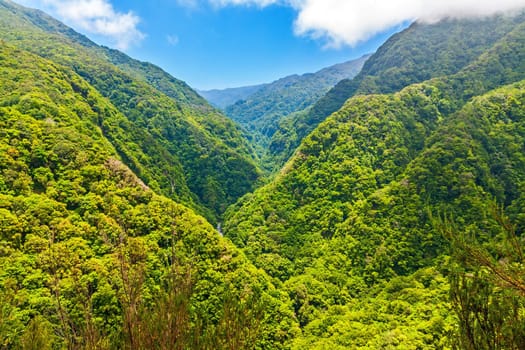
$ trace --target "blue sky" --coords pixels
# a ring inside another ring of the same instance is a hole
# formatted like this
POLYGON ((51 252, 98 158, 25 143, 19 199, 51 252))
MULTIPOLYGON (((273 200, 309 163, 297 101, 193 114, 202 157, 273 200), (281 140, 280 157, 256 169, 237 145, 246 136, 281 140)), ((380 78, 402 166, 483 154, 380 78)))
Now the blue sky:
POLYGON ((261 8, 250 6, 217 8, 207 5, 192 9, 184 8, 168 1, 158 0, 150 2, 157 4, 165 3, 160 12, 161 5, 142 5, 134 11, 140 14, 143 20, 139 26, 147 35, 140 45, 130 47, 127 51, 131 56, 157 64, 194 87, 202 89, 232 87, 272 81, 287 75, 298 73, 313 72, 333 64, 356 58, 373 51, 388 37, 390 33, 384 34, 355 47, 343 46, 336 48, 327 48, 324 40, 316 40, 306 36, 294 35, 293 24, 295 16, 294 10, 288 7, 276 5, 261 8))
POLYGON ((113 9, 113 18, 120 15, 132 14, 136 19, 135 26, 128 31, 138 30, 134 37, 120 44, 113 35, 99 34, 78 24, 75 16, 66 15, 44 1, 20 1, 24 5, 41 8, 89 37, 97 43, 121 49, 134 58, 151 62, 158 65, 177 78, 184 80, 194 88, 203 89, 234 87, 269 82, 291 74, 299 74, 316 71, 330 65, 346 61, 376 50, 378 46, 388 38, 393 31, 401 29, 400 25, 354 47, 343 45, 336 47, 327 47, 327 40, 294 34, 294 23, 297 13, 292 7, 275 4, 264 7, 251 5, 245 6, 217 6, 204 1, 197 3, 186 0, 138 0, 126 1, 118 0, 108 1, 113 9))
POLYGON ((135 58, 157 64, 177 78, 184 80, 194 88, 203 89, 234 87, 269 82, 288 75, 314 72, 327 66, 356 58, 375 50, 393 33, 401 30, 414 20, 433 21, 446 17, 467 17, 489 15, 496 12, 514 11, 525 7, 525 0, 360 0, 121 0, 14 0, 24 5, 42 9, 100 44, 120 49, 135 58))

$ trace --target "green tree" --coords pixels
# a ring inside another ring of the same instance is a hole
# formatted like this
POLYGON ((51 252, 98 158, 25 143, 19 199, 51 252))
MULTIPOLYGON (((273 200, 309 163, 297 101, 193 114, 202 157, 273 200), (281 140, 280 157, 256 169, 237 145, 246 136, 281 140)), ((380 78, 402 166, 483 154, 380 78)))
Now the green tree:
POLYGON ((522 239, 516 235, 515 227, 499 207, 492 211, 492 217, 499 223, 500 231, 496 236, 480 238, 477 232, 463 232, 449 219, 440 219, 437 224, 440 230, 449 240, 452 246, 452 262, 450 274, 450 290, 451 300, 459 322, 455 343, 456 348, 472 350, 483 349, 491 350, 508 349, 523 349, 525 345, 525 264, 522 239))

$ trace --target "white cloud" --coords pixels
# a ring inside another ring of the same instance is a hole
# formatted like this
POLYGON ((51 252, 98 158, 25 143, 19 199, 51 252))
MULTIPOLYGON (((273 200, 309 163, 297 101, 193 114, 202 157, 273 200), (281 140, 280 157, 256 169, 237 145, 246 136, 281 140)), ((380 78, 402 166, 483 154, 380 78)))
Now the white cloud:
POLYGON ((207 0, 215 6, 252 5, 263 7, 275 4, 293 7, 298 12, 293 29, 297 35, 307 35, 317 39, 326 40, 330 46, 353 45, 368 39, 374 35, 407 21, 417 20, 431 22, 449 17, 456 18, 463 18, 485 16, 502 12, 516 11, 525 7, 525 0, 207 0))
POLYGON ((22 0, 17 1, 25 5, 40 8, 56 16, 67 24, 79 30, 108 38, 116 48, 124 50, 144 39, 145 36, 137 27, 141 19, 131 11, 124 13, 116 11, 111 3, 107 0, 22 0))

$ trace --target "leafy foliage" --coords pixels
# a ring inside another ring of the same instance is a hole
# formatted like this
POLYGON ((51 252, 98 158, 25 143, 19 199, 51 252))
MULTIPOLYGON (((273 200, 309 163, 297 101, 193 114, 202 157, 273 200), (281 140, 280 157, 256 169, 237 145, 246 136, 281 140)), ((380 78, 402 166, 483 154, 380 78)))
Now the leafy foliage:
MULTIPOLYGON (((138 62, 118 52, 97 46, 41 12, 27 9, 3 0, 0 4, 1 13, 0 20, 1 38, 18 46, 72 69, 108 99, 127 120, 122 127, 114 123, 110 139, 126 164, 150 186, 197 209, 214 222, 225 208, 243 194, 251 190, 261 174, 251 158, 250 149, 238 128, 230 121, 211 107, 199 96, 185 84, 173 78, 153 65, 138 62)), ((79 88, 79 93, 87 93, 79 88)))
MULTIPOLYGON (((383 319, 372 321, 375 331, 360 344, 349 325, 354 303, 364 310, 371 291, 404 276, 409 281, 427 268, 443 266, 449 246, 441 234, 434 229, 429 216, 431 212, 453 212, 461 229, 491 233, 498 229, 498 223, 484 214, 493 196, 510 211, 521 202, 518 194, 525 178, 525 163, 521 147, 525 139, 523 106, 525 95, 524 82, 501 88, 461 104, 467 92, 456 87, 477 86, 476 92, 484 92, 502 80, 525 76, 521 68, 523 43, 512 38, 523 38, 523 26, 519 25, 504 40, 511 52, 521 52, 508 64, 507 75, 489 75, 486 69, 503 51, 497 49, 500 43, 480 57, 479 62, 452 76, 410 86, 395 94, 357 96, 349 100, 342 109, 332 115, 304 140, 295 155, 273 182, 247 196, 228 212, 225 231, 256 265, 287 286, 292 301, 302 300, 295 308, 304 336, 296 341, 298 348, 343 348, 347 346, 380 348, 402 344, 409 348, 445 348, 454 323, 446 305, 446 282, 425 287, 425 293, 435 293, 438 313, 432 321, 423 317, 413 322, 431 326, 432 331, 418 333, 396 329, 396 324, 379 326, 383 319), (345 327, 315 329, 320 322, 334 322, 333 313, 341 308, 346 316, 336 317, 345 327)), ((395 297, 388 293, 379 294, 373 305, 395 297)), ((412 301, 425 303, 424 298, 412 301)))
MULTIPOLYGON (((385 43, 365 63, 363 68, 355 78, 342 80, 310 108, 282 119, 269 144, 269 156, 279 167, 288 160, 304 138, 331 114, 340 109, 347 99, 357 94, 386 93, 396 92, 409 85, 433 78, 454 75, 479 59, 481 55, 501 40, 505 41, 507 34, 523 21, 523 15, 509 18, 501 17, 473 20, 447 20, 434 24, 415 23, 402 32, 394 35, 385 43)), ((500 81, 484 74, 483 79, 492 79, 499 85, 504 84, 504 80, 500 81)), ((485 66, 489 69, 499 69, 501 61, 496 61, 494 66, 485 66)), ((469 90, 464 87, 454 86, 456 92, 469 90)), ((517 57, 504 55, 508 58, 519 64, 517 57)), ((472 83, 472 76, 465 81, 472 83)))
POLYGON ((286 302, 286 296, 275 289, 266 275, 252 266, 236 248, 222 238, 203 218, 187 208, 155 193, 125 165, 110 139, 112 123, 130 123, 109 102, 79 76, 69 69, 3 42, 0 48, 0 345, 4 348, 143 349, 154 341, 157 348, 187 348, 196 343, 202 348, 231 348, 235 343, 254 348, 283 348, 294 333, 295 322, 286 302), (173 318, 160 310, 173 311, 173 318))
POLYGON ((251 151, 238 129, 181 82, 152 65, 131 60, 119 52, 99 47, 44 14, 0 0, 0 251, 0 348, 49 349, 369 349, 400 348, 415 349, 484 348, 519 349, 523 347, 523 231, 525 227, 525 65, 525 26, 522 15, 467 22, 452 21, 429 25, 416 25, 392 38, 368 66, 369 72, 342 107, 325 120, 301 119, 317 107, 290 116, 307 125, 285 144, 287 148, 302 139, 299 149, 271 182, 246 196, 226 211, 225 239, 204 219, 183 203, 216 220, 225 207, 254 186, 260 173, 250 158, 251 151), (490 215, 494 200, 502 207, 497 215, 490 215), (437 215, 455 219, 436 224, 437 215), (305 139, 299 133, 316 128, 305 139), (437 49, 439 56, 425 61, 437 49))
POLYGON ((454 223, 448 219, 436 220, 436 225, 450 241, 453 249, 450 278, 451 282, 451 300, 460 322, 455 347, 463 349, 522 349, 525 345, 524 311, 525 293, 523 246, 520 238, 516 234, 514 226, 499 208, 493 207, 490 214, 500 225, 500 232, 493 236, 480 235, 476 232, 462 232, 456 228, 454 223))

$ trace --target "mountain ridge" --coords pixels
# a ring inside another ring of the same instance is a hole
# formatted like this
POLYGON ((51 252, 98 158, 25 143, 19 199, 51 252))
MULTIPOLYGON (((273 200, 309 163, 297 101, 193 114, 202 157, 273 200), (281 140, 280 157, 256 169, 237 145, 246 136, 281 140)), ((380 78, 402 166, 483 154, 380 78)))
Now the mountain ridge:
POLYGON ((11 2, 1 1, 0 8, 4 9, 0 22, 3 29, 0 38, 71 68, 105 95, 129 119, 127 137, 133 144, 140 145, 140 150, 126 150, 123 143, 119 150, 125 161, 144 181, 164 194, 178 198, 177 191, 182 190, 190 194, 182 197, 184 202, 204 214, 213 221, 240 195, 253 188, 261 175, 255 163, 253 153, 241 130, 225 116, 221 114, 184 83, 170 76, 159 68, 149 64, 141 63, 115 51, 98 46, 40 11, 26 9, 11 2), (150 78, 157 86, 151 85, 145 73, 151 74, 150 78), (55 40, 56 45, 47 45, 48 40, 55 40), (112 60, 121 65, 123 69, 114 65, 112 60), (140 151, 144 156, 133 155, 140 151), (233 184, 232 178, 236 178, 238 182, 233 184))
POLYGON ((342 73, 346 70, 351 71, 355 68, 352 66, 352 62, 369 56, 372 54, 366 54, 360 58, 346 61, 346 62, 339 63, 320 69, 314 73, 293 74, 283 77, 268 83, 257 84, 253 85, 222 89, 198 90, 198 92, 212 104, 219 108, 224 109, 231 105, 232 105, 241 100, 245 100, 260 90, 267 87, 270 88, 277 87, 282 84, 291 83, 301 79, 313 78, 326 74, 332 75, 337 74, 338 71, 341 72, 341 77, 345 77, 346 73, 342 73))
POLYGON ((223 109, 228 106, 238 101, 246 98, 254 93, 266 85, 267 84, 258 84, 254 85, 221 89, 201 90, 197 90, 198 93, 206 99, 210 103, 218 108, 223 109))
MULTIPOLYGON (((266 151, 268 141, 276 129, 278 121, 293 112, 304 109, 312 104, 339 81, 343 78, 356 75, 369 56, 365 55, 361 57, 344 63, 331 66, 314 73, 309 73, 301 75, 291 75, 277 80, 262 87, 244 100, 240 100, 225 108, 225 113, 247 130, 251 137, 252 143, 256 146, 259 157, 263 158, 266 151)), ((267 161, 262 161, 263 166, 268 167, 267 161)))
POLYGON ((447 20, 432 24, 413 23, 410 27, 388 39, 364 65, 362 69, 354 79, 346 79, 341 81, 310 108, 289 116, 280 121, 278 129, 268 144, 269 156, 279 167, 288 159, 304 137, 310 133, 324 118, 341 108, 346 100, 356 94, 383 93, 391 93, 405 86, 445 74, 451 74, 458 70, 475 58, 485 49, 505 34, 524 14, 508 17, 493 17, 475 20, 447 20), (442 36, 448 36, 449 40, 442 40, 442 36), (499 23, 497 18, 503 19, 499 23))
POLYGON ((490 213, 493 200, 522 228, 522 219, 516 208, 522 205, 518 189, 525 179, 525 164, 522 149, 524 116, 523 112, 525 77, 525 22, 521 21, 457 72, 410 85, 397 92, 380 94, 357 94, 346 101, 341 109, 333 113, 304 138, 294 155, 270 183, 245 196, 227 211, 224 231, 254 264, 282 283, 292 299, 303 333, 292 345, 293 349, 324 348, 343 349, 348 347, 383 348, 400 344, 427 349, 440 348, 454 324, 453 317, 447 310, 450 270, 462 265, 448 265, 450 243, 436 228, 433 216, 445 215, 454 217, 454 233, 478 235, 491 242, 497 241, 501 226, 490 213), (435 307, 421 313, 430 299, 435 307), (383 312, 373 313, 374 305, 381 305, 383 312), (400 299, 403 306, 399 314, 395 305, 400 299))

